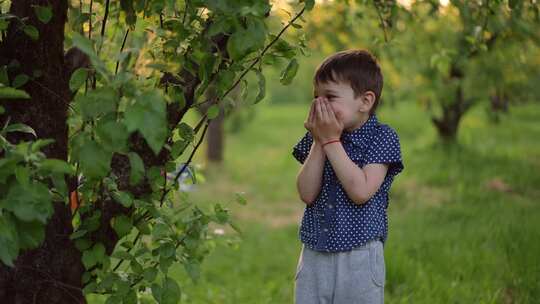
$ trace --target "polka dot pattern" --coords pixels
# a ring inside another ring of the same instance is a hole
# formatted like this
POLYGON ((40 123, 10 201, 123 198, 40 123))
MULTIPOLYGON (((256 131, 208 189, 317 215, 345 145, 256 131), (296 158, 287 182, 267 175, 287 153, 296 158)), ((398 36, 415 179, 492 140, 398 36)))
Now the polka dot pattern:
MULTIPOLYGON (((368 202, 361 205, 356 205, 350 200, 334 172, 329 160, 325 159, 321 192, 313 204, 306 206, 299 231, 299 239, 312 250, 331 252, 347 251, 366 244, 369 240, 380 239, 383 243, 387 240, 388 228, 387 210, 389 200, 388 193, 394 177, 404 169, 401 154, 399 138, 395 130, 386 124, 379 123, 376 115, 372 114, 362 126, 350 132, 343 132, 341 138, 342 143, 347 154, 354 163, 360 167, 370 163, 388 163, 389 169, 381 186, 368 202)), ((296 160, 303 164, 309 153, 313 140, 312 135, 308 131, 294 147, 292 153, 296 160)))

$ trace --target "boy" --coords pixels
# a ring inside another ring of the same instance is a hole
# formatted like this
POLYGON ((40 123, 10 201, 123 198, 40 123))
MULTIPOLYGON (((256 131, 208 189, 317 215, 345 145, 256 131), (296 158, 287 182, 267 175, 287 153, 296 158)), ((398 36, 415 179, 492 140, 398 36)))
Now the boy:
POLYGON ((339 52, 325 59, 317 69, 314 78, 314 99, 305 126, 308 131, 294 147, 292 154, 302 165, 297 177, 297 188, 300 198, 306 205, 299 233, 300 238, 303 244, 295 276, 295 304, 327 304, 383 303, 385 272, 383 245, 387 237, 387 220, 388 192, 395 176, 404 169, 401 157, 399 138, 396 132, 389 126, 378 122, 375 111, 379 102, 383 84, 382 74, 376 59, 366 50, 349 50, 339 52))

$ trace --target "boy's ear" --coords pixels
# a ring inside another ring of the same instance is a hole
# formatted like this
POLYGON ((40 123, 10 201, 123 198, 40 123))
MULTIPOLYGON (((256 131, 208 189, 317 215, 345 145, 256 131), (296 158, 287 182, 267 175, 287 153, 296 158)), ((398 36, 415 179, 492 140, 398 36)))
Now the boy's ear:
POLYGON ((373 106, 376 99, 375 93, 369 90, 362 94, 360 99, 361 103, 361 109, 366 112, 368 112, 372 107, 373 106))

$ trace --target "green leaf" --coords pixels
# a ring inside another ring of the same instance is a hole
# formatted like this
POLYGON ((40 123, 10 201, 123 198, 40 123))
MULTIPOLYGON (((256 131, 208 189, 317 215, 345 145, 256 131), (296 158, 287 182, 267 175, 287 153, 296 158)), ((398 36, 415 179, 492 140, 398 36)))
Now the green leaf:
POLYGON ((154 240, 158 240, 167 237, 169 232, 169 228, 166 224, 162 223, 157 223, 153 228, 151 232, 154 240))
POLYGON ((5 209, 13 212, 18 219, 25 221, 38 221, 44 224, 46 223, 48 218, 52 215, 53 210, 51 202, 52 197, 47 186, 41 183, 34 181, 27 186, 17 183, 13 184, 9 189, 4 201, 2 204, 5 209))
POLYGON ((79 238, 75 240, 75 245, 78 250, 82 252, 83 251, 89 248, 90 248, 91 244, 90 240, 89 240, 85 238, 79 238))
POLYGON ((178 125, 178 132, 181 138, 188 142, 192 142, 194 138, 194 131, 192 127, 186 123, 184 122, 183 122, 178 125))
MULTIPOLYGON (((117 295, 111 295, 110 298, 109 296, 105 302, 105 304, 122 304, 123 302, 123 298, 121 296, 117 295)), ((100 284, 103 289, 103 284, 100 284)))
POLYGON ((163 304, 175 304, 179 302, 181 294, 180 289, 176 281, 168 277, 166 277, 163 282, 162 287, 157 284, 153 284, 151 290, 152 288, 152 294, 158 303, 163 304))
POLYGON ((39 32, 34 26, 30 25, 24 25, 23 28, 24 33, 32 39, 32 40, 37 41, 39 37, 39 32))
POLYGON ((101 226, 101 212, 100 210, 96 210, 91 216, 85 219, 82 225, 83 228, 90 232, 95 231, 101 226))
POLYGON ((161 302, 162 296, 162 289, 160 285, 156 283, 153 283, 151 287, 152 295, 154 298, 158 303, 163 303, 161 302))
POLYGON ((220 110, 218 105, 214 104, 208 109, 207 113, 208 119, 213 119, 219 115, 219 112, 220 110))
POLYGON ((132 259, 130 265, 131 270, 136 274, 141 274, 143 273, 143 269, 141 265, 136 259, 132 259))
POLYGON ((112 193, 115 200, 121 203, 123 206, 128 208, 129 207, 133 204, 133 200, 131 196, 128 192, 120 191, 116 191, 112 193))
POLYGON ((40 167, 40 169, 52 172, 62 173, 64 174, 73 175, 75 174, 75 170, 70 164, 63 160, 57 159, 47 159, 43 161, 42 160, 40 167))
POLYGON ((95 265, 102 264, 105 257, 105 247, 100 243, 93 245, 92 249, 84 251, 82 256, 82 260, 83 264, 85 267, 85 269, 88 269, 95 265))
POLYGON ((260 70, 256 69, 255 69, 257 77, 258 77, 258 82, 259 90, 257 95, 254 101, 254 104, 256 104, 262 100, 265 96, 266 92, 266 80, 264 75, 260 70))
POLYGON ((79 49, 86 54, 92 57, 96 57, 96 54, 93 45, 92 40, 91 40, 84 36, 76 32, 72 32, 72 39, 73 45, 79 49))
POLYGON ((133 185, 137 185, 144 176, 144 164, 142 160, 138 154, 134 152, 130 152, 128 155, 130 162, 131 171, 130 172, 130 184, 133 185))
POLYGON ((313 9, 315 2, 315 0, 304 0, 305 4, 305 10, 307 11, 311 11, 313 9))
POLYGON ((110 164, 112 157, 112 153, 104 150, 102 146, 93 141, 85 135, 76 136, 73 141, 74 148, 73 149, 73 155, 75 160, 79 162, 81 169, 85 176, 92 178, 102 178, 106 176, 110 169, 110 164))
POLYGON ((273 65, 274 64, 275 64, 277 55, 284 57, 288 59, 292 59, 295 55, 296 54, 295 47, 290 44, 285 40, 282 38, 277 38, 277 36, 269 34, 269 38, 272 39, 277 39, 276 43, 272 46, 272 50, 275 51, 271 54, 268 54, 264 56, 265 60, 268 56, 273 65))
POLYGON ((236 61, 240 60, 250 53, 263 47, 266 38, 267 30, 265 23, 261 18, 247 18, 248 28, 246 29, 242 28, 232 34, 227 43, 227 50, 232 59, 236 61))
POLYGON ((189 143, 186 140, 180 139, 176 141, 175 141, 171 149, 171 158, 174 159, 178 158, 185 150, 189 143))
POLYGON ((31 99, 30 95, 23 90, 19 90, 11 87, 0 87, 0 99, 31 99))
POLYGON ((175 304, 179 302, 181 294, 180 289, 180 288, 176 281, 168 277, 165 280, 163 287, 164 304, 175 304))
POLYGON ((50 5, 46 6, 34 6, 34 9, 35 13, 38 18, 42 23, 47 24, 51 19, 53 15, 52 9, 50 5))
POLYGON ((19 236, 17 232, 18 229, 15 223, 15 220, 11 214, 5 211, 0 218, 0 260, 6 265, 13 267, 13 262, 18 255, 19 251, 19 236))
POLYGON ((94 90, 89 91, 86 95, 77 95, 76 100, 82 112, 83 116, 87 119, 95 118, 99 116, 104 115, 116 111, 118 100, 119 99, 118 94, 114 89, 110 88, 99 88, 94 90))
POLYGON ((296 74, 298 70, 299 66, 296 58, 293 58, 282 72, 280 76, 280 82, 284 85, 289 85, 292 81, 296 74))
POLYGON ((222 33, 231 33, 231 24, 230 19, 225 16, 226 17, 216 18, 214 19, 212 24, 210 26, 206 34, 208 37, 212 37, 217 34, 222 33))
POLYGON ((32 152, 36 152, 40 150, 44 147, 50 144, 55 142, 55 140, 53 139, 39 139, 33 142, 32 141, 31 150, 32 152))
POLYGON ((218 75, 218 79, 217 84, 218 93, 221 97, 225 92, 226 91, 230 89, 230 88, 233 84, 235 80, 235 72, 229 69, 230 70, 225 70, 221 71, 218 75))
POLYGON ((176 250, 175 246, 171 243, 169 242, 167 242, 162 245, 161 245, 159 249, 160 255, 166 258, 169 258, 173 256, 176 252, 176 250))
POLYGON ((68 188, 66 183, 65 178, 63 173, 57 173, 53 172, 50 174, 53 181, 55 191, 54 195, 56 195, 56 199, 55 197, 54 200, 62 200, 66 201, 66 200, 68 196, 68 188))
POLYGON ((158 273, 158 272, 157 268, 153 267, 145 269, 143 275, 145 280, 149 282, 150 282, 154 281, 158 273))
POLYGON ((30 178, 30 171, 28 167, 24 166, 17 166, 15 169, 15 174, 17 182, 18 182, 25 187, 27 187, 29 186, 30 178))
POLYGON ((85 68, 79 68, 73 72, 70 78, 69 84, 70 90, 74 92, 78 90, 85 82, 88 76, 88 70, 85 68))
POLYGON ((26 84, 30 78, 29 77, 29 76, 23 73, 22 74, 18 74, 14 79, 12 83, 12 87, 17 88, 18 88, 26 84))
POLYGON ((128 107, 125 113, 125 122, 129 131, 139 130, 146 141, 155 154, 158 155, 167 137, 167 132, 168 130, 166 116, 166 103, 164 98, 158 90, 154 90, 145 92, 137 97, 134 105, 128 107))
POLYGON ((85 235, 88 232, 84 229, 78 229, 78 230, 71 234, 70 237, 71 240, 77 239, 85 235))
POLYGON ((17 225, 17 230, 19 237, 19 246, 21 250, 29 249, 38 247, 43 241, 45 236, 45 225, 39 222, 35 221, 28 222, 20 221, 16 221, 17 225))
POLYGON ((110 121, 100 120, 96 129, 96 133, 99 138, 103 148, 109 151, 116 152, 127 152, 127 142, 129 135, 128 131, 124 124, 114 121, 110 121))
POLYGON ((132 259, 132 255, 126 251, 124 250, 115 250, 112 255, 112 257, 119 259, 130 260, 132 259))
POLYGON ((197 283, 200 278, 201 270, 200 272, 200 267, 199 263, 195 262, 189 262, 184 264, 184 267, 186 271, 194 283, 197 283))
POLYGON ((125 216, 126 215, 121 215, 112 219, 112 226, 113 228, 116 232, 119 238, 121 238, 129 233, 133 227, 132 222, 131 224, 131 219, 125 216))
POLYGON ((127 294, 127 295, 124 296, 122 300, 122 304, 137 304, 137 294, 135 289, 130 289, 127 294))
POLYGON ((37 137, 37 135, 33 129, 29 126, 24 124, 17 123, 15 124, 11 124, 6 127, 3 131, 2 133, 6 134, 12 132, 20 132, 32 134, 36 139, 37 137))

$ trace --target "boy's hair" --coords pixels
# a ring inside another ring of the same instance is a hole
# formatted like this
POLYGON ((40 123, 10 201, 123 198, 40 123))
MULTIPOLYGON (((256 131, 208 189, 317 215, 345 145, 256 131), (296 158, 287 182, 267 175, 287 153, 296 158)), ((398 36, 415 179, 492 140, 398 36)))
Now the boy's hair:
POLYGON ((350 85, 354 93, 354 99, 368 90, 373 92, 376 98, 369 114, 374 114, 379 102, 383 85, 383 78, 381 70, 374 56, 366 50, 351 49, 338 52, 328 57, 320 64, 315 73, 313 81, 314 86, 320 83, 326 83, 330 81, 335 82, 345 82, 350 85))

